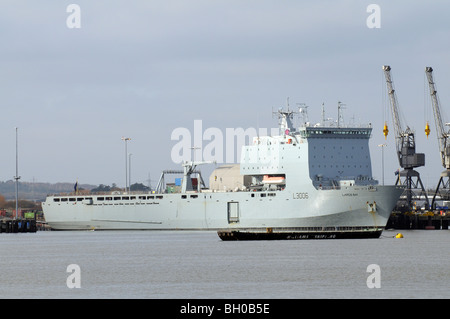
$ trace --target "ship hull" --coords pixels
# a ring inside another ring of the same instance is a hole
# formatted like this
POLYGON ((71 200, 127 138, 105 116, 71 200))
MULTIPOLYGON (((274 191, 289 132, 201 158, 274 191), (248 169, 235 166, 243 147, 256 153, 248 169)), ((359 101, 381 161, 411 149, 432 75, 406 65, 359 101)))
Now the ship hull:
POLYGON ((372 229, 372 236, 379 235, 386 225, 391 212, 403 190, 397 186, 348 187, 331 190, 318 190, 312 187, 295 190, 286 190, 274 192, 213 192, 189 194, 169 194, 146 196, 118 196, 116 201, 113 196, 109 202, 104 195, 68 197, 63 203, 63 197, 51 196, 42 204, 45 218, 50 227, 55 230, 214 230, 221 232, 233 232, 236 239, 237 232, 245 237, 264 238, 270 237, 275 238, 307 239, 315 237, 346 238, 367 237, 372 229))

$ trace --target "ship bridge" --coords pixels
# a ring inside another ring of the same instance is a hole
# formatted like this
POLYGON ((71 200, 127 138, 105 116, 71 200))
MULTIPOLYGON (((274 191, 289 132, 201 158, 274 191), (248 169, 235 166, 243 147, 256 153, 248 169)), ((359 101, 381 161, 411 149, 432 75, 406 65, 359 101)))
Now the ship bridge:
POLYGON ((304 127, 299 132, 302 137, 307 139, 308 150, 309 175, 315 187, 332 187, 356 185, 369 185, 374 184, 378 181, 373 180, 369 147, 369 140, 373 129, 369 126, 367 127, 304 127))
POLYGON ((359 128, 339 127, 304 127, 300 129, 300 133, 301 137, 306 138, 338 138, 353 139, 351 138, 369 139, 371 135, 372 127, 359 128))
POLYGON ((334 188, 343 186, 362 185, 372 185, 377 183, 372 177, 372 172, 369 145, 372 129, 371 125, 357 127, 341 125, 341 121, 337 121, 337 127, 333 122, 330 126, 317 124, 313 126, 305 120, 302 126, 295 130, 292 123, 293 112, 278 110, 277 114, 279 118, 280 136, 255 137, 253 141, 253 145, 245 146, 241 155, 240 170, 242 175, 252 177, 252 185, 264 185, 276 180, 271 187, 282 190, 285 186, 301 187, 307 179, 311 180, 314 187, 319 188, 334 188))

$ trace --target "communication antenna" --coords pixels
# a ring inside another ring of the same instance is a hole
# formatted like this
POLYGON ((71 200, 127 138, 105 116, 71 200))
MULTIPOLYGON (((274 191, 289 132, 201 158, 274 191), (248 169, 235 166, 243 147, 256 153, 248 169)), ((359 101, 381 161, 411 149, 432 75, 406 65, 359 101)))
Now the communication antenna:
POLYGON ((339 128, 342 121, 342 125, 344 121, 343 119, 343 115, 341 110, 347 105, 342 103, 343 102, 338 101, 338 116, 337 125, 339 128))
POLYGON ((297 103, 297 105, 299 109, 300 117, 301 115, 303 123, 306 127, 306 123, 310 122, 309 121, 308 114, 308 106, 304 103, 297 103))
POLYGON ((322 126, 325 126, 325 114, 324 101, 322 104, 322 126))

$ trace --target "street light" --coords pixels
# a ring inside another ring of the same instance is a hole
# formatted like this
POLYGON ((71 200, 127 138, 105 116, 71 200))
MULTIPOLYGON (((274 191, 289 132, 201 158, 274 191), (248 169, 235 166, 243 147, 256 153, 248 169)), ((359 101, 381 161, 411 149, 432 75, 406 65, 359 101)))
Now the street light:
POLYGON ((384 147, 388 146, 387 145, 386 143, 382 144, 379 144, 378 147, 381 147, 382 151, 382 184, 384 187, 384 147))
POLYGON ((129 189, 131 193, 131 159, 132 153, 129 153, 128 156, 129 163, 128 164, 129 171, 128 178, 129 189))
POLYGON ((18 187, 19 179, 22 177, 18 176, 18 127, 15 128, 16 134, 16 175, 14 176, 15 182, 15 215, 14 219, 18 219, 18 187))
POLYGON ((125 182, 126 180, 125 187, 125 192, 127 192, 128 186, 128 164, 127 162, 128 158, 127 145, 127 141, 131 140, 131 138, 125 137, 120 138, 125 142, 125 182))

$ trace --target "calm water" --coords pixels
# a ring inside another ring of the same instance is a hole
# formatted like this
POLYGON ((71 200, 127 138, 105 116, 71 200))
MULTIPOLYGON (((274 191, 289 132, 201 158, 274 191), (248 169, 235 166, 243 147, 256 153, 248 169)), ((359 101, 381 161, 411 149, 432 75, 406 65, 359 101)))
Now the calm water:
POLYGON ((380 239, 348 240, 222 242, 214 232, 120 231, 38 232, 34 234, 0 234, 0 298, 272 298, 450 298, 450 273, 448 269, 450 262, 450 230, 416 230, 412 231, 402 231, 404 239, 391 238, 399 231, 385 231, 380 239), (366 271, 369 264, 378 264, 381 270, 381 288, 368 289, 366 281, 370 274, 366 271), (68 289, 66 282, 70 274, 66 267, 71 264, 77 264, 80 268, 81 288, 68 289))

